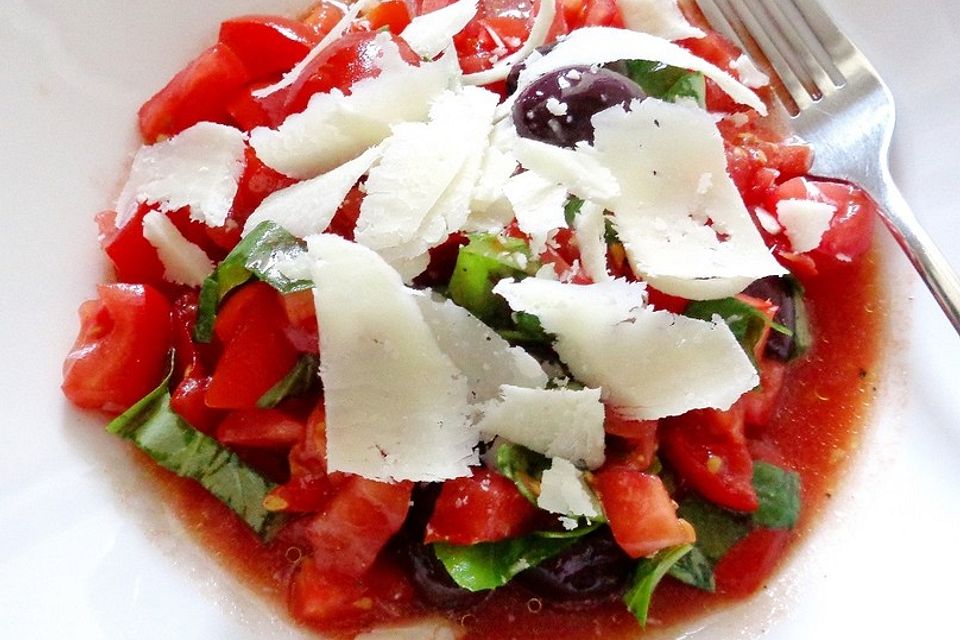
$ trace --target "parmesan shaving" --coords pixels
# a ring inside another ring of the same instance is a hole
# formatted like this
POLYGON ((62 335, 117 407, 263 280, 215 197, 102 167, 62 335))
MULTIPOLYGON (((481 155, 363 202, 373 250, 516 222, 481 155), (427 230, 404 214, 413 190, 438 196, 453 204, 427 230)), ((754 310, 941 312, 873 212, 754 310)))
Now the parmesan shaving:
POLYGON ((522 61, 544 43, 552 25, 556 12, 556 0, 541 0, 538 12, 534 20, 528 37, 520 49, 495 64, 491 69, 475 73, 464 75, 463 80, 465 84, 478 85, 485 85, 505 79, 509 74, 512 67, 522 61))
POLYGON ((824 234, 828 230, 832 219, 836 212, 836 206, 816 201, 790 199, 778 202, 776 216, 791 244, 792 249, 798 253, 805 253, 818 247, 824 234))
POLYGON ((629 29, 646 33, 669 40, 679 40, 689 38, 701 38, 705 35, 703 31, 691 25, 682 12, 676 0, 616 0, 616 4, 620 11, 625 26, 629 29))
POLYGON ((201 286, 205 280, 214 270, 214 264, 200 247, 186 239, 166 215, 157 211, 150 211, 143 218, 143 236, 156 250, 165 270, 164 278, 172 283, 195 287, 201 286))
POLYGON ((477 0, 460 0, 440 9, 414 17, 400 35, 418 55, 426 59, 431 59, 444 50, 450 43, 452 38, 461 31, 473 19, 477 12, 477 0))
POLYGON ((584 517, 592 519, 600 516, 600 508, 595 497, 587 486, 582 473, 569 461, 555 456, 551 462, 551 466, 542 473, 539 496, 537 502, 538 507, 547 511, 569 517, 575 518, 584 517))

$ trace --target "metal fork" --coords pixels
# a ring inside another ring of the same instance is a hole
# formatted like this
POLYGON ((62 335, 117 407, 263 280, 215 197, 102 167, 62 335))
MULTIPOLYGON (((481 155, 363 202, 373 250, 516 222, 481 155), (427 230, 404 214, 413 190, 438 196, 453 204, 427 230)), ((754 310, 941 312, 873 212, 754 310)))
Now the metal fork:
POLYGON ((816 151, 812 172, 816 176, 846 180, 863 187, 879 205, 886 225, 929 288, 956 330, 960 334, 960 279, 917 220, 891 178, 888 157, 895 120, 894 98, 868 60, 840 30, 815 0, 695 0, 709 23, 773 72, 772 84, 779 101, 772 106, 797 135, 809 142, 816 151))

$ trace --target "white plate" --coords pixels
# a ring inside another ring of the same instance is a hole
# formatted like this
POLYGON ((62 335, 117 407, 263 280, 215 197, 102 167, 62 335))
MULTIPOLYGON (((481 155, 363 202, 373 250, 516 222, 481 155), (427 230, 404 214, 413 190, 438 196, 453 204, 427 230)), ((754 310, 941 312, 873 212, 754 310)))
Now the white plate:
MULTIPOLYGON (((3 0, 0 4, 0 55, 3 98, 0 102, 0 293, 0 425, 0 637, 61 638, 219 638, 296 637, 300 633, 213 563, 179 532, 179 524, 138 485, 140 475, 113 437, 102 432, 102 420, 70 409, 59 393, 60 364, 76 333, 76 307, 93 293, 107 266, 98 253, 93 213, 110 205, 135 140, 134 115, 137 107, 190 57, 214 40, 218 19, 246 12, 285 12, 303 6, 307 0, 150 1, 96 0, 70 4, 55 0, 3 0)), ((774 584, 753 601, 686 629, 696 637, 871 637, 939 635, 954 626, 954 577, 960 574, 960 556, 951 547, 960 522, 960 343, 923 289, 914 286, 912 297, 901 296, 895 307, 896 347, 891 349, 890 381, 881 388, 883 401, 851 482, 832 503, 822 525, 774 584)), ((949 0, 831 0, 828 5, 884 75, 897 97, 901 121, 895 144, 895 175, 920 217, 956 265, 960 265, 960 236, 956 232, 960 184, 955 175, 960 164, 960 66, 956 61, 960 5, 949 0)), ((896 254, 890 264, 902 279, 906 262, 896 254)))

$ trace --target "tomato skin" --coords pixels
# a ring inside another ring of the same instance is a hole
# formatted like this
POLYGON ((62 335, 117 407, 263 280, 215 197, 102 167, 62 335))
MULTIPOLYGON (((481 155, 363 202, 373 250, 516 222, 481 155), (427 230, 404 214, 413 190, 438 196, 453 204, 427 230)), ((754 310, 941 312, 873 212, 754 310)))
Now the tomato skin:
POLYGON ((809 252, 818 269, 834 267, 852 261, 867 251, 871 247, 873 227, 878 214, 876 205, 862 189, 845 183, 819 181, 801 177, 790 180, 779 186, 768 202, 768 210, 775 215, 779 201, 794 199, 816 201, 834 206, 836 210, 818 247, 809 252))
POLYGON ((617 467, 608 467, 601 470, 594 475, 593 485, 598 494, 614 537, 620 547, 633 558, 646 557, 664 548, 694 542, 695 534, 692 526, 677 517, 675 505, 659 477, 632 469, 617 467))
POLYGON ((476 468, 471 477, 452 479, 444 483, 426 528, 425 543, 443 542, 458 545, 467 545, 482 542, 493 542, 529 533, 539 512, 519 491, 514 483, 502 475, 485 468, 476 468))
POLYGON ((371 567, 380 551, 402 525, 407 513, 413 485, 408 482, 390 484, 371 480, 357 476, 348 476, 340 486, 324 510, 310 520, 306 530, 306 535, 313 549, 313 559, 319 570, 358 579, 371 567))
POLYGON ((758 508, 757 496, 753 487, 753 463, 748 450, 745 436, 744 413, 742 406, 735 405, 729 411, 721 411, 709 409, 692 411, 682 416, 663 420, 661 431, 661 450, 667 460, 682 480, 704 497, 720 506, 738 511, 753 512, 758 508))
POLYGON ((318 567, 316 562, 308 556, 302 560, 291 581, 288 596, 288 605, 294 617, 298 620, 329 623, 354 618, 367 613, 359 603, 366 591, 366 584, 356 577, 349 577, 331 573, 318 567))
POLYGON ((647 288, 648 303, 658 310, 666 310, 676 314, 682 314, 686 309, 689 304, 689 300, 679 297, 664 293, 648 285, 647 288))
POLYGON ((660 422, 656 420, 631 420, 619 414, 616 408, 605 406, 604 430, 609 435, 607 453, 608 465, 624 466, 642 471, 648 469, 653 462, 658 446, 658 439, 657 434, 660 422))
POLYGON ((375 6, 365 13, 363 17, 368 22, 370 30, 377 31, 385 27, 392 33, 399 35, 412 20, 406 4, 403 0, 387 0, 375 6))
POLYGON ((63 366, 63 393, 77 406, 118 413, 127 409, 156 387, 161 382, 168 366, 171 343, 171 308, 162 293, 147 285, 106 284, 97 286, 98 299, 84 302, 80 308, 81 327, 76 341, 63 366))
POLYGON ((766 358, 760 361, 759 373, 760 377, 760 388, 747 392, 738 402, 744 409, 747 426, 762 427, 769 423, 776 409, 786 377, 786 363, 766 358))
POLYGON ((227 300, 214 326, 214 333, 224 345, 224 350, 215 368, 206 398, 207 405, 212 408, 239 409, 255 408, 259 399, 291 370, 298 358, 298 353, 286 337, 287 321, 279 296, 268 284, 256 282, 245 286, 227 300))
POLYGON ((314 32, 318 39, 321 39, 328 34, 337 23, 343 18, 344 14, 341 8, 331 2, 321 0, 302 20, 303 24, 309 28, 314 32))
POLYGON ((313 290, 307 290, 283 295, 282 298, 285 312, 288 322, 286 335, 291 344, 299 351, 306 353, 319 354, 319 332, 315 309, 313 290))
POLYGON ((116 211, 106 211, 99 213, 96 218, 100 233, 99 237, 101 246, 113 265, 118 281, 128 283, 139 283, 163 286, 165 268, 156 250, 143 236, 143 217, 151 210, 147 206, 141 205, 134 216, 118 229, 115 225, 116 211))
POLYGON ((217 440, 226 445, 262 448, 278 448, 291 446, 300 440, 304 431, 304 424, 291 416, 277 409, 245 409, 230 412, 217 427, 216 436, 217 440))
POLYGON ((163 137, 170 137, 201 121, 209 121, 229 124, 231 120, 226 108, 230 99, 250 81, 250 76, 242 60, 228 46, 217 44, 203 52, 173 77, 167 85, 145 103, 138 112, 140 130, 145 142, 152 143, 163 137))
MULTIPOLYGON (((314 94, 328 92, 336 88, 346 93, 357 80, 379 76, 380 70, 377 61, 381 52, 381 46, 376 40, 377 32, 348 32, 328 46, 313 59, 291 85, 258 100, 269 126, 277 126, 289 115, 303 111, 314 94)), ((419 65, 420 59, 404 41, 395 35, 390 38, 398 47, 402 58, 411 65, 419 65)))
POLYGON ((220 25, 219 42, 230 48, 244 64, 252 81, 262 80, 288 70, 305 57, 317 41, 316 32, 300 22, 279 16, 267 15, 246 15, 226 20, 220 25))
POLYGON ((792 536, 792 530, 757 529, 749 534, 730 549, 718 562, 714 570, 717 592, 740 597, 749 595, 759 590, 763 583, 777 564, 792 536))

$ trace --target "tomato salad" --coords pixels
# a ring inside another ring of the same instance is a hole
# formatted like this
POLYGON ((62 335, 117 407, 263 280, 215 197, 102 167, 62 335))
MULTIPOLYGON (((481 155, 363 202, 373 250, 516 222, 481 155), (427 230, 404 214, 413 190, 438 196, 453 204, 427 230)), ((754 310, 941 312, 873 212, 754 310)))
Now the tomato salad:
POLYGON ((363 1, 349 6, 321 1, 299 19, 260 15, 227 19, 216 43, 188 64, 138 111, 143 140, 116 208, 99 214, 100 242, 117 275, 80 308, 81 332, 64 365, 64 393, 76 406, 115 414, 107 429, 132 442, 206 541, 233 556, 240 572, 282 598, 297 621, 336 636, 439 614, 467 637, 576 637, 599 624, 605 637, 636 634, 639 625, 662 624, 763 586, 834 480, 836 453, 851 446, 876 352, 879 318, 863 311, 877 294, 871 239, 875 207, 858 187, 807 177, 813 151, 765 115, 766 76, 683 3, 636 0, 363 1), (862 331, 864 349, 844 347, 846 331, 862 331))

